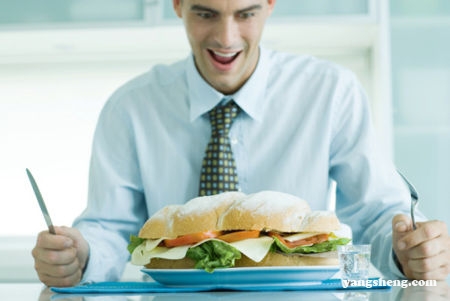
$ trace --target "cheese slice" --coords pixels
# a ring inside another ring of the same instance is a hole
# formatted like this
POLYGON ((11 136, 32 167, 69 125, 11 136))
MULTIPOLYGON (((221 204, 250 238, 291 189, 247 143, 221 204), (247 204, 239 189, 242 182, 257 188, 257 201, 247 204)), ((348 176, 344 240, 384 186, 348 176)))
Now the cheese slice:
POLYGON ((298 233, 291 235, 287 236, 283 236, 284 239, 291 242, 304 239, 315 236, 321 234, 327 234, 329 233, 317 232, 305 232, 303 233, 298 233))
MULTIPOLYGON (((189 248, 194 247, 211 239, 206 240, 194 245, 182 246, 170 248, 158 246, 164 238, 154 240, 147 240, 137 247, 133 252, 131 256, 131 263, 140 266, 148 264, 152 258, 159 258, 175 260, 184 258, 189 248)), ((268 253, 273 242, 273 238, 266 236, 243 240, 231 243, 222 242, 230 245, 234 247, 246 256, 256 262, 261 261, 268 253)))
POLYGON ((186 253, 190 246, 183 246, 171 248, 161 247, 157 245, 165 238, 163 238, 156 240, 147 240, 137 247, 133 252, 131 256, 131 263, 140 266, 148 264, 152 258, 160 258, 173 260, 185 258, 186 253))
POLYGON ((259 262, 266 256, 270 249, 273 242, 273 238, 267 236, 263 236, 258 238, 247 239, 231 243, 229 244, 239 250, 243 254, 255 262, 259 262))

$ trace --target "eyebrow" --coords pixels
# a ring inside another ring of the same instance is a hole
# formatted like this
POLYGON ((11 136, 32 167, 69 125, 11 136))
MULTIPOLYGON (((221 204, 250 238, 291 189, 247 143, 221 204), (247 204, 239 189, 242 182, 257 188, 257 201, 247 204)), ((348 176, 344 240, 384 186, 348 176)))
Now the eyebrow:
POLYGON ((206 11, 211 13, 218 14, 218 11, 215 10, 205 6, 196 4, 194 5, 192 5, 191 8, 192 11, 206 11))
POLYGON ((262 5, 258 4, 254 4, 256 5, 252 5, 248 7, 237 11, 238 15, 239 13, 243 13, 249 11, 256 10, 260 10, 262 9, 262 5))
MULTIPOLYGON (((213 9, 202 5, 201 5, 196 4, 191 6, 191 10, 194 11, 206 11, 215 14, 219 14, 219 11, 213 9)), ((241 9, 235 12, 238 14, 253 10, 258 10, 262 9, 262 5, 258 4, 254 4, 256 5, 253 5, 243 9, 241 9)))

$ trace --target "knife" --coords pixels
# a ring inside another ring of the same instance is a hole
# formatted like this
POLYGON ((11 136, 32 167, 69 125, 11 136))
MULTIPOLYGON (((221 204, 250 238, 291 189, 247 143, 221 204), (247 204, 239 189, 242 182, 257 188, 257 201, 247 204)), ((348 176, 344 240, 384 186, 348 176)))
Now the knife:
POLYGON ((32 187, 33 189, 38 202, 42 213, 49 230, 49 233, 54 234, 56 234, 54 227, 49 214, 42 196, 35 180, 28 168, 27 167, 26 171, 32 187))

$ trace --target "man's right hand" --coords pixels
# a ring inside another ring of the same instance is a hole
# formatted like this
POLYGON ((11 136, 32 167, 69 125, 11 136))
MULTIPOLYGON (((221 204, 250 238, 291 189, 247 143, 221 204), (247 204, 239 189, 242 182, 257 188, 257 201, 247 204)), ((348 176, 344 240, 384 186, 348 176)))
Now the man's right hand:
POLYGON ((36 245, 32 251, 35 263, 35 268, 40 279, 45 285, 59 287, 73 286, 79 283, 82 277, 85 266, 86 266, 89 254, 89 245, 78 230, 74 228, 64 227, 55 227, 56 235, 50 234, 47 230, 38 234, 36 245))

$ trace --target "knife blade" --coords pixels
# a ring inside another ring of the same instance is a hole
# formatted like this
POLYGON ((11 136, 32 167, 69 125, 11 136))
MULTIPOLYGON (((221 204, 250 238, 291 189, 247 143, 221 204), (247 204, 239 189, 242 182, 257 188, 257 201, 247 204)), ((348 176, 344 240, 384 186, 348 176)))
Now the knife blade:
POLYGON ((54 234, 56 234, 53 224, 51 219, 44 201, 40 191, 34 178, 28 168, 27 167, 26 171, 30 182, 38 202, 42 213, 49 230, 49 233, 54 234))

